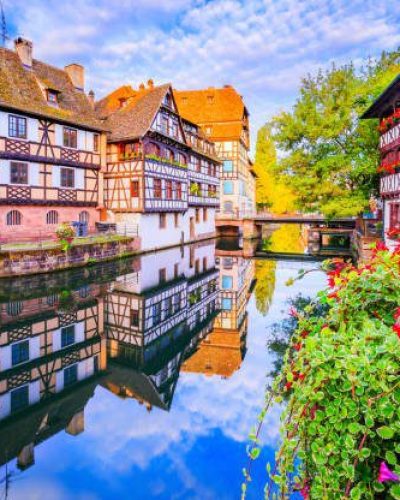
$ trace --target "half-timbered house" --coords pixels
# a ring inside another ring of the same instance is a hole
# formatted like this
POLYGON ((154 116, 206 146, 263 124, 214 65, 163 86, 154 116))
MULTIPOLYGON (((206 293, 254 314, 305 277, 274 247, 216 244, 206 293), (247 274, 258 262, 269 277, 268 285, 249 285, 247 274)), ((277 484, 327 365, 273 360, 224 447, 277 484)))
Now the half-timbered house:
POLYGON ((62 69, 57 68, 33 58, 33 47, 30 41, 19 38, 15 41, 15 50, 0 48, 0 238, 35 237, 53 234, 58 223, 75 221, 86 222, 92 230, 100 217, 99 209, 102 205, 102 186, 101 169, 105 161, 105 134, 103 124, 96 118, 92 96, 87 96, 84 91, 84 68, 78 64, 71 64, 62 69))
POLYGON ((150 408, 155 405, 164 409, 169 409, 182 362, 193 353, 199 341, 209 334, 213 327, 213 322, 217 312, 217 284, 218 272, 215 267, 214 254, 214 245, 203 242, 183 249, 175 248, 141 257, 140 269, 117 279, 113 284, 105 300, 105 335, 107 339, 108 367, 110 374, 104 381, 104 386, 121 397, 133 397, 150 408))
POLYGON ((367 119, 376 118, 380 136, 379 144, 380 158, 380 164, 378 168, 380 175, 380 194, 383 204, 383 216, 385 240, 387 245, 392 249, 397 246, 400 235, 400 74, 383 92, 367 110, 363 113, 362 118, 367 119))
POLYGON ((222 213, 229 216, 238 217, 252 213, 255 209, 255 179, 254 172, 249 163, 250 140, 249 131, 249 114, 242 98, 232 86, 227 85, 222 88, 211 87, 204 90, 174 91, 174 96, 181 116, 199 125, 206 137, 215 144, 217 155, 222 162, 222 167, 220 181, 220 207, 222 213))
POLYGON ((105 174, 105 203, 108 219, 116 223, 119 231, 139 233, 143 250, 160 248, 212 237, 215 233, 215 211, 219 204, 218 190, 219 180, 219 163, 215 156, 213 144, 199 133, 198 126, 180 118, 170 84, 155 86, 150 80, 147 86, 141 85, 138 90, 128 86, 120 87, 96 104, 97 115, 109 130, 107 150, 107 166, 105 174))

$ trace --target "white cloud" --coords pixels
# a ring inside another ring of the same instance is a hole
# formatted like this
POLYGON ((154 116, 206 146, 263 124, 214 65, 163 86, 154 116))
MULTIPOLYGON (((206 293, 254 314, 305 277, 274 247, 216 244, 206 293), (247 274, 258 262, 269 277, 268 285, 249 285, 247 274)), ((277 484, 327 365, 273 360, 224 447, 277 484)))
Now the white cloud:
POLYGON ((177 88, 194 88, 232 83, 242 93, 251 112, 253 133, 279 106, 292 104, 301 77, 306 73, 328 65, 333 60, 344 61, 376 54, 385 49, 393 49, 400 44, 399 20, 400 4, 394 0, 377 3, 371 0, 334 0, 330 2, 319 0, 127 0, 120 2, 85 0, 64 2, 32 0, 28 3, 21 0, 7 0, 6 5, 7 18, 15 27, 15 31, 33 39, 37 56, 61 66, 79 58, 88 68, 88 87, 93 87, 99 96, 121 84, 128 82, 137 85, 151 77, 160 82, 171 81, 177 88))

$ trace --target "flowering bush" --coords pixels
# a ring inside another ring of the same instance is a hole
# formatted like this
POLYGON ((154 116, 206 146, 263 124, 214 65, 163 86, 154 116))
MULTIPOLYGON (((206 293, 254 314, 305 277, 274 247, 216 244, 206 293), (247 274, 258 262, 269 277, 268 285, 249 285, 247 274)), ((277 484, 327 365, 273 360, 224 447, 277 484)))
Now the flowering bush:
POLYGON ((73 228, 67 223, 61 223, 57 228, 55 232, 57 237, 59 240, 62 247, 63 251, 67 251, 71 245, 72 242, 75 236, 75 232, 73 228))
MULTIPOLYGON (((271 499, 273 483, 278 484, 280 491, 279 498, 288 498, 294 490, 300 491, 304 499, 351 499, 400 498, 400 251, 390 252, 381 244, 376 247, 371 263, 357 267, 338 261, 327 262, 324 267, 328 274, 329 290, 319 294, 316 304, 326 304, 329 308, 324 316, 314 314, 312 305, 301 312, 292 310, 299 323, 286 354, 282 373, 275 381, 269 398, 279 403, 288 395, 288 403, 282 415, 282 443, 276 455, 275 469, 267 468, 270 472, 270 481, 266 489, 266 497, 271 499)), ((249 450, 250 458, 258 456, 258 439, 253 438, 254 444, 249 450)))

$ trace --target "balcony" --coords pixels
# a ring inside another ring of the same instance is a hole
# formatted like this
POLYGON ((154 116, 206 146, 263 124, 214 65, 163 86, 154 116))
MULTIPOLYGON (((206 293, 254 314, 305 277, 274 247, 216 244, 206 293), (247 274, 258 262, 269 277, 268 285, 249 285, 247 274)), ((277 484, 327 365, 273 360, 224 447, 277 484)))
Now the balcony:
POLYGON ((100 169, 101 165, 101 158, 100 153, 67 148, 49 144, 41 144, 37 142, 29 141, 23 141, 4 137, 0 137, 0 158, 6 159, 48 163, 49 164, 62 164, 68 166, 77 166, 94 169, 100 169))

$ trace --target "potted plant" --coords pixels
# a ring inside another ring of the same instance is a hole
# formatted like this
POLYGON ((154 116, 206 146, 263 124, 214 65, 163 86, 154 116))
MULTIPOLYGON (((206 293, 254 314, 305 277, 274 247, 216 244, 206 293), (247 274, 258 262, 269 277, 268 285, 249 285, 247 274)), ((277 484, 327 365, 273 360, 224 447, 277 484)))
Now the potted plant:
POLYGON ((63 251, 67 251, 70 247, 73 240, 75 236, 75 232, 71 225, 65 222, 61 224, 60 224, 56 230, 55 232, 58 239, 61 245, 62 245, 63 251))

